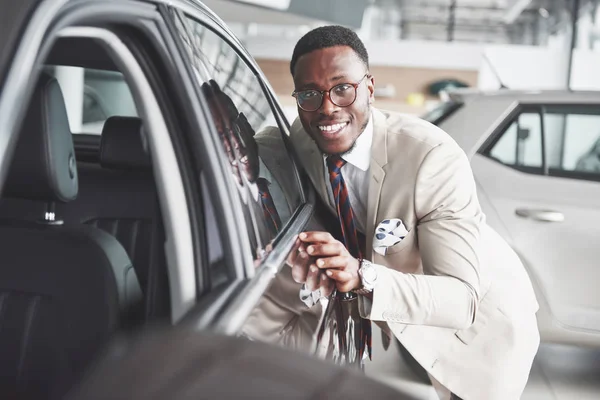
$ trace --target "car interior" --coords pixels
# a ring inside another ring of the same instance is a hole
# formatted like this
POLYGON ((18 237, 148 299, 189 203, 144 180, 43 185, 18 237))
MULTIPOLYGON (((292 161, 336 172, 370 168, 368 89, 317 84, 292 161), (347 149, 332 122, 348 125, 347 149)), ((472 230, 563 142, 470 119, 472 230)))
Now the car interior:
POLYGON ((4 258, 0 273, 0 396, 7 399, 25 398, 30 399, 61 398, 85 373, 87 369, 114 338, 145 326, 170 322, 169 286, 164 246, 165 238, 150 154, 145 141, 143 120, 129 116, 111 116, 105 121, 101 134, 71 134, 65 100, 57 79, 50 72, 53 66, 75 66, 100 70, 117 71, 108 53, 93 40, 65 38, 58 40, 49 55, 26 112, 0 203, 0 249, 4 258))

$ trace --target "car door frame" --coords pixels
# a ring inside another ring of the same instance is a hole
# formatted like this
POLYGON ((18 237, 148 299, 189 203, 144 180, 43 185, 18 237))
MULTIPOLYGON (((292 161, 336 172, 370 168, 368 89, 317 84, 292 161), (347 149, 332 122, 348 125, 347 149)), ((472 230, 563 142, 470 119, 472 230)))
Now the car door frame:
MULTIPOLYGON (((8 68, 7 83, 14 85, 4 88, 0 102, 0 114, 5 114, 6 103, 10 103, 15 111, 14 97, 23 100, 16 103, 16 112, 12 113, 13 118, 4 120, 4 129, 10 134, 5 136, 13 142, 18 135, 18 127, 23 117, 23 111, 31 96, 36 79, 31 79, 38 73, 50 50, 63 31, 76 23, 85 26, 93 26, 93 21, 123 22, 149 32, 149 26, 143 22, 160 25, 161 17, 154 4, 134 1, 119 3, 93 0, 77 2, 69 2, 62 0, 46 0, 41 2, 33 12, 30 22, 24 29, 24 39, 31 35, 36 40, 24 40, 17 45, 16 56, 8 68), (19 54, 25 54, 20 59, 19 54)), ((176 179, 183 169, 177 167, 177 173, 172 179, 162 178, 164 198, 162 204, 171 204, 163 211, 163 215, 169 216, 170 226, 166 227, 171 241, 167 243, 166 253, 171 262, 170 266, 174 265, 181 270, 196 263, 195 248, 186 228, 191 223, 184 218, 189 217, 187 191, 179 190, 176 179), (174 207, 174 203, 180 202, 183 194, 185 206, 174 207), (181 214, 184 210, 185 214, 183 221, 181 214)), ((195 302, 197 294, 194 287, 192 292, 186 282, 189 274, 180 273, 182 279, 170 279, 171 289, 172 318, 176 320, 190 308, 190 300, 195 302)), ((7 145, 3 147, 2 174, 5 175, 13 149, 7 145)), ((169 146, 157 146, 155 152, 168 154, 169 146)), ((121 56, 107 41, 105 36, 105 45, 111 48, 113 54, 121 56)), ((168 144, 172 147, 175 143, 169 130, 168 144)), ((157 102, 156 86, 152 85, 152 96, 157 102)), ((170 157, 175 164, 179 164, 180 157, 170 157)), ((134 58, 135 66, 142 68, 138 58, 134 58)), ((143 78, 149 80, 149 73, 145 69, 143 78)), ((127 55, 131 53, 131 46, 125 46, 127 55)), ((138 96, 138 104, 143 104, 139 100, 144 96, 138 96)), ((170 267, 171 275, 177 277, 170 267)), ((196 270, 191 268, 192 274, 196 270)), ((122 43, 120 39, 115 42, 122 43)))
MULTIPOLYGON (((274 248, 267 256, 258 269, 251 264, 246 264, 246 272, 248 279, 236 289, 238 296, 227 306, 226 310, 215 325, 218 330, 230 334, 236 333, 241 327, 245 319, 256 305, 278 272, 285 267, 285 261, 294 244, 297 235, 305 228, 313 214, 313 204, 306 201, 308 196, 305 192, 307 185, 303 185, 300 169, 298 168, 297 155, 293 152, 288 132, 283 132, 282 138, 290 156, 301 197, 301 204, 296 209, 289 222, 275 239, 274 248)), ((163 10, 164 17, 171 16, 170 12, 174 11, 180 18, 186 15, 195 19, 213 32, 222 40, 226 42, 252 71, 259 82, 280 128, 289 130, 289 124, 285 117, 270 85, 255 61, 224 23, 217 18, 211 11, 200 4, 176 0, 170 2, 163 10)), ((192 324, 195 319, 203 320, 203 314, 191 314, 188 319, 192 324)), ((173 20, 169 24, 173 37, 178 37, 173 20)), ((188 58, 181 42, 178 47, 182 58, 188 58)), ((203 96, 199 86, 195 84, 196 91, 199 96, 203 96)), ((187 69, 190 78, 194 73, 188 64, 187 69)))

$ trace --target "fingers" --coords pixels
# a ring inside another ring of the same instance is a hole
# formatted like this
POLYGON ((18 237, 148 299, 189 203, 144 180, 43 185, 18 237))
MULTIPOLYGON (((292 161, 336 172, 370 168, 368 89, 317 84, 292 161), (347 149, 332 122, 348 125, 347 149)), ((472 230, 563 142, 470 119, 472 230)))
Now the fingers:
POLYGON ((300 240, 305 243, 323 243, 332 242, 336 241, 330 233, 327 232, 312 231, 308 232, 304 232, 299 235, 300 240))
POLYGON ((336 287, 341 291, 349 291, 355 288, 360 282, 359 278, 353 272, 353 262, 356 261, 348 252, 344 245, 327 232, 318 232, 305 232, 300 234, 288 258, 288 263, 292 268, 292 275, 294 280, 299 283, 305 283, 308 289, 312 291, 320 288, 322 295, 329 296, 336 287))
POLYGON ((287 258, 286 261, 289 266, 293 266, 296 258, 298 255, 298 247, 301 242, 297 239, 289 253, 287 258))
POLYGON ((336 257, 331 257, 319 259, 318 258, 316 262, 316 266, 321 269, 345 269, 350 263, 353 257, 349 256, 334 256, 336 257))
POLYGON ((288 255, 287 262, 290 266, 294 265, 295 260, 299 254, 299 249, 305 247, 305 246, 301 240, 297 238, 293 246, 288 255))
POLYGON ((292 269, 292 276, 294 280, 298 283, 305 283, 307 278, 309 263, 309 257, 306 251, 305 244, 301 241, 298 238, 289 254, 287 259, 287 263, 292 269))
POLYGON ((333 290, 335 287, 334 281, 333 280, 328 278, 327 276, 324 272, 320 272, 320 285, 321 293, 323 296, 328 297, 332 294, 333 290))
POLYGON ((329 257, 343 255, 348 255, 348 252, 343 244, 338 241, 333 242, 321 244, 313 244, 309 245, 306 249, 309 255, 316 257, 329 257))
POLYGON ((292 265, 292 276, 294 280, 298 283, 302 283, 306 282, 307 277, 309 270, 310 263, 310 258, 306 252, 301 252, 295 259, 292 265))
POLYGON ((306 285, 308 289, 308 290, 313 291, 320 287, 320 276, 321 274, 319 270, 315 265, 311 265, 308 271, 306 279, 306 285))
POLYGON ((326 275, 335 282, 336 288, 341 292, 348 292, 352 290, 356 287, 355 279, 352 274, 343 270, 339 270, 329 269, 326 271, 326 275))

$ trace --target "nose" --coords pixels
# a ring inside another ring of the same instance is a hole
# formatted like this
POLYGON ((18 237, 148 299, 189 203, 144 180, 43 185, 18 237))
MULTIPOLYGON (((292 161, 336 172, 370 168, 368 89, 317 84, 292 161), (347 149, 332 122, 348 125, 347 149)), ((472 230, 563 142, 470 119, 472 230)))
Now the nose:
POLYGON ((323 101, 320 109, 320 113, 327 116, 331 115, 335 112, 336 112, 339 107, 332 102, 330 96, 328 92, 325 92, 323 96, 323 101))

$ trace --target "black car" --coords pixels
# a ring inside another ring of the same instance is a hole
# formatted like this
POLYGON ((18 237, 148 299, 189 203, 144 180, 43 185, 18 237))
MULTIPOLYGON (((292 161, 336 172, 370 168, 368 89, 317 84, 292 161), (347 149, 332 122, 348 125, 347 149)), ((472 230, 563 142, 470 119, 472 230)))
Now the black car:
MULTIPOLYGON (((152 383, 168 381, 167 387, 193 387, 204 394, 194 398, 227 398, 234 389, 251 397, 290 386, 290 398, 337 397, 356 398, 367 389, 378 398, 400 398, 398 393, 351 374, 321 363, 236 337, 245 320, 284 263, 296 237, 313 217, 312 191, 302 171, 298 171, 287 137, 289 126, 268 83, 252 58, 219 18, 199 2, 178 0, 161 1, 71 0, 0 0, 0 210, 0 399, 61 398, 89 374, 95 361, 116 338, 151 327, 168 325, 167 333, 136 349, 127 361, 122 341, 109 353, 109 369, 100 367, 101 378, 91 376, 92 388, 111 390, 110 398, 134 398, 152 383), (269 126, 279 127, 282 153, 279 157, 289 171, 284 194, 272 190, 270 209, 261 187, 263 166, 252 136, 269 126), (185 349, 168 347, 175 341, 187 346, 198 368, 193 370, 169 360, 186 354, 185 349), (314 361, 315 374, 303 374, 302 385, 277 378, 294 372, 294 365, 308 370, 314 361), (226 385, 208 385, 194 374, 206 374, 209 367, 226 385), (245 357, 231 357, 231 349, 253 349, 252 364, 245 357), (250 385, 252 378, 263 376, 262 385, 250 385), (202 352, 193 340, 213 350, 202 352), (131 360, 143 369, 133 374, 131 360), (120 376, 120 386, 97 382, 112 382, 120 376), (177 368, 187 368, 185 373, 172 375, 177 368), (128 386, 130 397, 118 393, 128 386), (241 364, 253 370, 245 375, 241 364), (317 374, 330 368, 336 373, 317 374), (333 387, 323 387, 324 377, 333 387), (348 388, 363 388, 351 394, 348 388)), ((154 393, 155 398, 186 398, 182 390, 169 396, 163 391, 154 393)))

